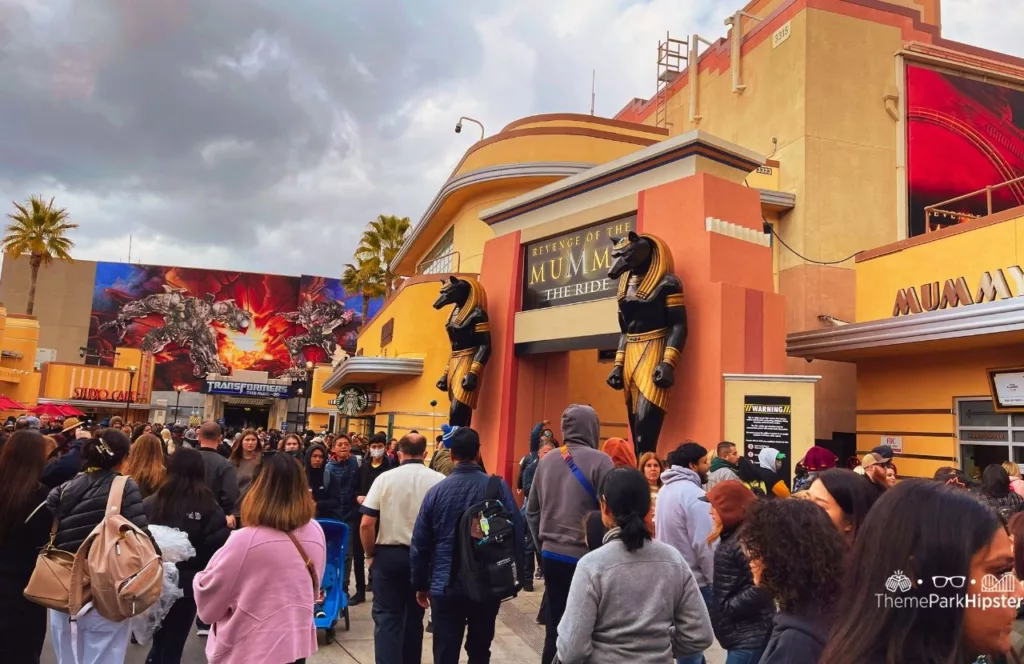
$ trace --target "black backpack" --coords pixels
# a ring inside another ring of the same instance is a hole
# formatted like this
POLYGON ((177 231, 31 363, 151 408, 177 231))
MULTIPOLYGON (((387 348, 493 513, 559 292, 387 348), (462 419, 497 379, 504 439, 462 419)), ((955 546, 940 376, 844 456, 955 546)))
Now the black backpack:
POLYGON ((522 587, 521 571, 517 562, 517 549, 520 545, 515 536, 515 531, 510 512, 500 499, 501 477, 491 476, 488 482, 484 500, 469 507, 461 516, 458 527, 452 578, 455 586, 465 592, 473 602, 502 601, 516 596, 522 587))

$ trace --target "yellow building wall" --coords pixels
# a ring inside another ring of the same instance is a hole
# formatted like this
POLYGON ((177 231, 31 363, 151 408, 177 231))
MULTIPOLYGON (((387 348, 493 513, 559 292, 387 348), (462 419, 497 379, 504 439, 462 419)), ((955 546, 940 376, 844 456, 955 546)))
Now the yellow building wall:
MULTIPOLYGON (((461 174, 489 166, 533 162, 574 162, 601 164, 642 149, 645 145, 610 138, 601 138, 590 136, 546 133, 542 134, 511 136, 504 140, 496 140, 472 151, 460 165, 454 175, 461 174)), ((592 125, 591 130, 609 133, 625 133, 616 128, 602 125, 592 125)), ((654 135, 646 135, 641 138, 652 140, 659 138, 654 135)))
MULTIPOLYGON (((734 442, 741 449, 741 453, 746 454, 744 442, 744 401, 746 396, 782 396, 791 398, 791 468, 805 456, 807 452, 815 443, 815 384, 811 379, 803 382, 758 380, 728 379, 724 384, 724 416, 723 429, 726 440, 734 442)), ((720 441, 700 441, 707 449, 712 449, 720 441)))
POLYGON ((900 476, 931 477, 940 466, 961 466, 955 416, 951 413, 956 399, 970 397, 991 398, 986 369, 992 368, 1024 365, 1024 349, 1019 346, 974 348, 967 352, 934 353, 888 357, 870 360, 859 360, 857 364, 857 451, 862 454, 881 444, 881 437, 887 435, 902 436, 904 453, 896 460, 900 476))
POLYGON ((1018 295, 1010 275, 1004 271, 1009 266, 1024 264, 1024 210, 1021 217, 955 234, 944 232, 937 235, 938 239, 866 260, 857 263, 856 292, 857 321, 879 320, 892 317, 897 291, 915 286, 920 294, 922 284, 938 281, 941 289, 946 279, 964 277, 972 295, 976 295, 980 277, 983 273, 1003 269, 1012 293, 1018 295))
MULTIPOLYGON (((426 435, 428 430, 439 429, 442 422, 446 420, 450 403, 446 394, 436 389, 436 383, 446 368, 451 349, 444 328, 451 309, 435 310, 432 305, 439 295, 440 285, 438 280, 430 279, 418 283, 406 284, 383 311, 360 334, 357 347, 363 356, 372 357, 421 358, 425 361, 421 376, 392 378, 377 385, 382 392, 380 406, 365 415, 377 414, 377 429, 384 429, 388 413, 404 413, 395 417, 395 433, 397 437, 415 428, 426 435), (381 327, 390 319, 395 319, 392 340, 381 348, 381 327), (432 422, 430 401, 436 400, 436 422, 432 422)), ((485 371, 482 380, 488 379, 485 371)))
MULTIPOLYGON (((45 367, 45 379, 40 396, 48 399, 65 400, 72 399, 76 388, 101 389, 112 392, 129 390, 130 378, 128 371, 116 368, 59 363, 47 363, 45 367)), ((137 390, 139 385, 133 385, 132 389, 137 390)))
MULTIPOLYGON (((438 240, 446 232, 448 227, 454 226, 453 239, 453 246, 459 257, 457 262, 453 262, 453 271, 468 273, 479 273, 481 268, 484 244, 495 236, 490 226, 479 220, 479 212, 532 190, 534 186, 525 186, 514 179, 509 179, 499 191, 488 191, 485 195, 471 197, 452 217, 452 223, 438 236, 438 240)), ((430 249, 424 251, 417 264, 423 260, 430 249)))
POLYGON ((629 438, 627 413, 625 407, 623 393, 611 388, 605 383, 613 365, 611 361, 598 361, 598 352, 594 350, 569 351, 568 393, 572 402, 591 405, 598 413, 600 420, 600 435, 602 442, 610 437, 629 438))
POLYGON ((0 364, 3 368, 12 370, 18 379, 16 383, 0 383, 0 387, 5 395, 30 408, 36 406, 39 393, 39 374, 34 370, 34 366, 39 336, 39 325, 37 319, 6 314, 6 321, 0 346, 3 350, 21 354, 21 358, 3 358, 0 364))

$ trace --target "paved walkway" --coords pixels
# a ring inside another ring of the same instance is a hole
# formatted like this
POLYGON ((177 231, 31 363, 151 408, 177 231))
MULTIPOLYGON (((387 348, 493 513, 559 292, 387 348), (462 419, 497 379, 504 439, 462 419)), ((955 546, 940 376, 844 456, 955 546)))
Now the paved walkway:
MULTIPOLYGON (((535 593, 521 593, 519 597, 502 605, 492 649, 491 664, 539 664, 544 638, 544 627, 535 623, 544 583, 539 582, 535 593)), ((349 632, 344 631, 343 622, 339 621, 337 643, 325 646, 321 632, 319 652, 307 660, 308 664, 374 664, 373 623, 370 610, 370 601, 350 609, 351 628, 349 632)), ((182 660, 183 664, 206 664, 204 652, 205 641, 192 634, 189 640, 182 660)), ((144 664, 149 648, 144 646, 130 646, 126 664, 144 664)), ((724 664, 726 655, 716 644, 707 653, 707 664, 724 664)), ((433 662, 431 634, 425 634, 423 660, 424 664, 433 662)), ((52 647, 47 640, 41 664, 55 664, 52 647)), ((466 662, 464 650, 460 662, 466 662)))

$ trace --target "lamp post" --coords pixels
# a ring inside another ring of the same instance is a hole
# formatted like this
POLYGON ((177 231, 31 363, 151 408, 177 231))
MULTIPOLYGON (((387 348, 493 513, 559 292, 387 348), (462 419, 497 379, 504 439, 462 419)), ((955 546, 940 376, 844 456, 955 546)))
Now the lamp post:
POLYGON ((430 405, 432 410, 431 415, 432 419, 431 436, 436 439, 436 415, 435 411, 437 404, 437 400, 431 400, 430 405))
MULTIPOLYGON (((299 387, 297 390, 297 395, 300 401, 300 408, 299 415, 301 419, 296 425, 297 430, 296 433, 300 433, 299 427, 303 427, 304 418, 304 414, 301 409, 302 407, 302 401, 304 393, 305 392, 303 387, 299 387)), ((301 434, 304 435, 304 427, 301 434)))
POLYGON ((305 430, 308 429, 307 422, 309 402, 311 397, 312 391, 313 370, 314 366, 313 362, 306 360, 304 376, 305 397, 303 404, 302 419, 303 435, 305 435, 305 430))
POLYGON ((177 394, 174 415, 174 419, 173 424, 177 426, 177 419, 180 413, 180 397, 183 390, 182 386, 179 385, 174 388, 177 394))
POLYGON ((129 413, 132 396, 132 391, 136 372, 136 368, 134 365, 130 365, 128 369, 130 377, 129 388, 126 394, 125 424, 127 425, 129 420, 129 413))

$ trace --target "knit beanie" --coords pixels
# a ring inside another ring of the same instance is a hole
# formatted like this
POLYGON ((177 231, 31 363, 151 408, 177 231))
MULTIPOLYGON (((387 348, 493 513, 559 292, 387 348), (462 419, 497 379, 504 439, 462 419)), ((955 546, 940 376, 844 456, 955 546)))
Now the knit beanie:
POLYGON ((447 449, 451 447, 453 437, 455 433, 460 427, 447 424, 442 424, 441 430, 442 430, 442 446, 447 449))
POLYGON ((733 529, 742 523, 750 506, 758 500, 753 493, 744 483, 734 480, 727 480, 716 484, 701 500, 709 502, 716 511, 725 529, 733 529))

